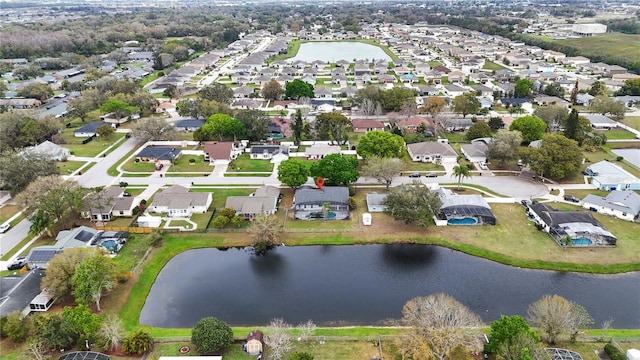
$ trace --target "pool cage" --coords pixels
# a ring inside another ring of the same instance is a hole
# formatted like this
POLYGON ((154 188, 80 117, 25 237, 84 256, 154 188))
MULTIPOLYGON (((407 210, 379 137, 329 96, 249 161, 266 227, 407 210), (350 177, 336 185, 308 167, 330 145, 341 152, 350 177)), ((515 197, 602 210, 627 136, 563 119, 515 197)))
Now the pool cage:
POLYGON ((589 224, 572 223, 568 224, 560 224, 549 229, 549 233, 559 246, 585 247, 615 247, 617 240, 615 236, 602 228, 589 224))
POLYGON ((468 205, 457 205, 442 208, 438 217, 443 220, 450 220, 470 218, 476 220, 476 225, 496 225, 496 220, 495 215, 487 208, 482 206, 468 205))
POLYGON ((532 356, 533 360, 583 360, 580 354, 576 352, 567 349, 555 348, 539 348, 532 351, 532 356))

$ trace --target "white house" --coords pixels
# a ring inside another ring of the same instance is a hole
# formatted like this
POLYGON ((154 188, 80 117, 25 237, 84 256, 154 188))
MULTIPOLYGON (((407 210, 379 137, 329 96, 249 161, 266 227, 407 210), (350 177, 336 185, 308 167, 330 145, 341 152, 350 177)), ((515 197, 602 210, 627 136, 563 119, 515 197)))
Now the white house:
POLYGON ((438 142, 421 142, 407 145, 407 149, 412 161, 417 162, 446 163, 453 163, 457 162, 457 153, 450 144, 438 142))
POLYGON ((635 221, 639 219, 640 215, 640 195, 632 191, 613 191, 605 197, 602 197, 591 194, 587 195, 583 200, 583 207, 603 214, 611 215, 624 220, 631 221, 635 221))
POLYGON ((163 190, 155 195, 154 199, 149 208, 150 212, 163 213, 171 217, 189 217, 194 213, 205 213, 208 209, 212 202, 212 193, 198 192, 191 192, 186 188, 179 185, 174 185, 163 190))

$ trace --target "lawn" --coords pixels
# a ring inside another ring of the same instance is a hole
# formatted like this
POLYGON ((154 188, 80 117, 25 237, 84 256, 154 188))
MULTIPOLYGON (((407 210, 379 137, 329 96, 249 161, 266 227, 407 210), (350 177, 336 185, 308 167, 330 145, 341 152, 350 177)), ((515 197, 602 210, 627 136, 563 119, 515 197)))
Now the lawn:
POLYGON ((633 133, 629 131, 624 129, 616 128, 617 129, 613 129, 604 131, 596 131, 596 133, 606 134, 605 135, 608 140, 619 140, 634 139, 637 137, 633 133))
POLYGON ((608 34, 598 34, 594 36, 557 40, 553 40, 553 42, 575 48, 580 51, 580 55, 588 57, 592 55, 598 55, 615 54, 613 57, 622 59, 630 63, 636 62, 640 55, 640 49, 637 45, 640 41, 640 34, 606 33, 608 34))
POLYGON ((0 224, 3 224, 13 216, 18 213, 21 209, 19 206, 15 205, 5 205, 0 208, 0 224))
MULTIPOLYGON (((197 228, 200 232, 200 230, 205 230, 211 217, 213 213, 213 211, 207 211, 206 213, 202 214, 192 214, 191 218, 189 219, 197 224, 197 228)), ((171 224, 174 225, 174 223, 171 224)))
POLYGON ((505 67, 494 62, 487 60, 485 60, 485 65, 484 63, 483 69, 492 70, 496 71, 497 70, 501 70, 505 69, 505 67))
POLYGON ((237 159, 232 161, 227 170, 227 172, 269 172, 273 171, 273 164, 268 160, 250 159, 249 154, 241 154, 237 159))
POLYGON ((247 196, 255 191, 255 188, 213 188, 200 187, 196 188, 191 188, 190 192, 213 192, 213 201, 211 207, 214 208, 224 208, 226 201, 227 196, 247 196))
POLYGON ((631 127, 637 130, 640 130, 640 116, 626 116, 621 122, 626 125, 631 127))
POLYGON ((210 165, 208 161, 204 161, 204 156, 188 155, 182 155, 168 170, 168 172, 212 172, 214 167, 210 165), (191 158, 195 160, 195 162, 190 162, 191 158))
POLYGON ((155 164, 151 162, 136 161, 132 158, 126 162, 122 165, 121 169, 126 172, 153 173, 155 170, 155 164))
POLYGON ((78 169, 86 163, 82 161, 59 161, 55 163, 59 170, 61 175, 67 175, 72 173, 78 169))
POLYGON ((73 129, 67 129, 62 132, 62 137, 66 143, 60 145, 70 150, 73 155, 81 157, 95 157, 111 145, 122 139, 126 135, 123 133, 114 133, 108 140, 97 137, 86 144, 82 144, 82 141, 87 138, 78 138, 74 137, 73 129))
POLYGON ((585 197, 590 194, 604 197, 608 195, 610 193, 607 191, 603 191, 594 189, 592 190, 586 190, 568 189, 570 190, 565 190, 564 194, 567 195, 571 195, 576 197, 582 200, 585 197))

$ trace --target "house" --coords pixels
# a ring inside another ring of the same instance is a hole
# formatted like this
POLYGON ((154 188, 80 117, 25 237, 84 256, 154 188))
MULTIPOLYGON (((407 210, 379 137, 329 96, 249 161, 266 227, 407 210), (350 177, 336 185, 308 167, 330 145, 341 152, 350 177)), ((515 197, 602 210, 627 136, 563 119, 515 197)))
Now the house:
POLYGON ((254 93, 254 89, 245 85, 237 87, 233 90, 235 99, 236 98, 247 98, 252 94, 254 93))
POLYGON ((458 154, 457 153, 450 144, 438 142, 420 142, 420 143, 407 144, 407 148, 409 155, 414 162, 448 163, 456 163, 458 154))
POLYGON ((578 115, 585 118, 590 122, 593 129, 598 130, 609 130, 618 127, 618 123, 605 115, 592 113, 582 113, 578 115))
POLYGON ((118 186, 109 186, 104 188, 101 192, 93 196, 87 197, 85 202, 87 206, 87 210, 82 215, 89 218, 93 221, 109 221, 113 219, 113 217, 133 217, 133 209, 137 204, 134 197, 130 196, 125 196, 125 189, 118 186))
POLYGON ((441 91, 437 88, 433 86, 429 85, 418 86, 419 93, 420 95, 425 96, 438 96, 440 92, 441 91))
POLYGON ((183 119, 185 120, 180 120, 175 123, 174 126, 176 130, 181 131, 188 132, 192 132, 197 130, 201 128, 206 122, 204 119, 183 119))
POLYGON ((243 347, 246 352, 250 355, 254 356, 262 354, 263 350, 264 342, 264 336, 262 332, 258 330, 252 330, 247 337, 247 341, 243 347))
POLYGON ((288 158, 289 154, 289 150, 288 146, 274 145, 255 145, 250 148, 250 159, 265 159, 270 160, 274 158, 288 158))
POLYGON ((314 90, 314 94, 316 98, 332 98, 333 96, 332 89, 328 87, 324 86, 316 86, 314 90))
POLYGON ((484 198, 480 194, 461 195, 453 193, 450 189, 438 188, 436 192, 442 203, 440 211, 436 216, 436 224, 441 226, 444 225, 496 225, 496 216, 492 213, 491 208, 484 198))
POLYGON ((590 165, 585 168, 585 174, 591 176, 591 184, 596 186, 600 190, 640 190, 640 179, 615 164, 605 160, 590 165))
POLYGON ((22 312, 29 307, 29 303, 41 292, 40 285, 42 279, 45 275, 44 271, 40 269, 36 269, 21 275, 17 274, 0 277, 0 289, 2 289, 2 296, 3 300, 0 304, 0 318, 3 318, 15 311, 22 312))
POLYGON ((293 202, 295 218, 305 220, 317 219, 334 220, 341 220, 349 218, 349 192, 347 187, 331 186, 325 186, 321 188, 314 188, 306 186, 296 189, 293 202))
POLYGON ((336 145, 314 144, 306 149, 305 152, 307 160, 319 160, 323 158, 327 155, 334 154, 341 154, 341 147, 336 145))
POLYGON ((370 131, 383 131, 385 127, 383 123, 378 120, 372 119, 353 119, 352 122, 353 131, 359 133, 366 133, 370 131))
POLYGON ((587 93, 578 93, 576 96, 576 104, 582 106, 588 106, 590 103, 595 97, 587 93))
POLYGON ((27 149, 26 151, 37 154, 46 156, 50 158, 55 161, 63 161, 67 159, 70 155, 70 150, 49 141, 45 141, 34 147, 27 149))
POLYGON ((156 162, 171 163, 174 159, 178 159, 181 154, 181 149, 179 148, 167 146, 148 146, 139 151, 135 156, 139 161, 150 162, 156 162))
POLYGON ((611 215, 624 220, 631 221, 640 221, 640 195, 633 191, 611 191, 606 197, 602 197, 591 194, 587 195, 583 200, 583 207, 603 214, 611 215))
POLYGON ((444 88, 447 95, 453 98, 462 95, 467 92, 468 92, 468 89, 458 85, 445 85, 444 88))
POLYGON ((593 217, 591 213, 584 211, 559 211, 545 203, 533 203, 528 206, 527 214, 532 217, 538 228, 548 233, 559 245, 584 246, 615 246, 617 240, 615 236, 593 217))
POLYGON ((477 96, 486 97, 492 97, 493 95, 493 89, 489 87, 484 85, 479 84, 477 85, 472 85, 471 88, 476 92, 477 96))
POLYGON ((207 161, 212 165, 227 165, 238 156, 234 153, 234 147, 235 147, 233 142, 204 142, 204 160, 207 161))
POLYGON ((189 192, 189 189, 179 185, 174 185, 163 190, 156 194, 149 208, 150 212, 163 213, 170 217, 189 217, 194 213, 206 213, 212 202, 212 193, 204 192, 189 192))
POLYGON ((469 129, 473 124, 472 120, 468 118, 452 118, 454 119, 449 119, 443 122, 446 124, 446 130, 450 132, 457 131, 465 131, 469 129))
POLYGON ((252 220, 261 215, 270 215, 275 214, 280 196, 280 192, 279 188, 272 186, 262 186, 255 191, 251 196, 230 196, 226 198, 225 208, 232 208, 236 211, 236 215, 243 215, 246 220, 252 220))
POLYGON ((373 212, 384 212, 386 208, 384 202, 386 198, 386 194, 380 194, 375 192, 371 192, 366 194, 366 199, 368 212, 372 213, 373 212))
POLYGON ((55 256, 70 248, 90 246, 96 238, 99 232, 96 230, 85 226, 81 226, 71 230, 64 230, 59 232, 56 238, 56 243, 53 245, 49 245, 39 246, 32 248, 26 258, 27 263, 30 269, 37 268, 46 269, 50 260, 55 256))
POLYGON ((87 137, 93 137, 98 135, 96 131, 100 126, 104 125, 104 123, 100 121, 96 121, 87 124, 78 129, 74 130, 74 137, 80 138, 87 137))
POLYGON ((481 162, 487 162, 486 154, 487 148, 487 143, 480 141, 473 141, 469 144, 461 144, 461 152, 468 161, 476 163, 481 162))

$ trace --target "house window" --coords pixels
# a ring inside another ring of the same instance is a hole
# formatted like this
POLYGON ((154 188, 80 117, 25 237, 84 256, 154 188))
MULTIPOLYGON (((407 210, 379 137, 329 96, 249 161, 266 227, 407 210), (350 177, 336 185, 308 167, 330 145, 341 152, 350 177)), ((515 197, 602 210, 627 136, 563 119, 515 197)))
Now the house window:
POLYGON ((98 220, 98 215, 94 215, 91 217, 95 220, 98 220))
POLYGON ((120 210, 122 211, 119 211, 120 216, 121 215, 124 215, 124 211, 120 210))

